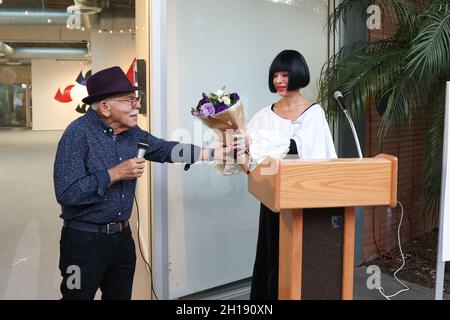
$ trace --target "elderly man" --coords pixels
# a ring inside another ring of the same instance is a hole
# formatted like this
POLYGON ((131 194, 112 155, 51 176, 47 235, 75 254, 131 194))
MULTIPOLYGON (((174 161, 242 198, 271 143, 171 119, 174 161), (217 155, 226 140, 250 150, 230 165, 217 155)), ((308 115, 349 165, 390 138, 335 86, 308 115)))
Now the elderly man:
POLYGON ((159 139, 139 128, 137 124, 141 96, 134 95, 139 88, 133 86, 119 66, 97 72, 87 82, 88 96, 82 101, 92 106, 86 114, 69 125, 59 143, 54 166, 54 182, 57 201, 62 207, 61 217, 64 221, 60 244, 60 261, 59 266, 63 279, 60 287, 63 299, 93 299, 99 287, 102 292, 102 299, 131 299, 132 288, 136 259, 134 242, 132 238, 128 220, 132 211, 136 182, 143 174, 146 160, 164 163, 182 163, 191 164, 197 161, 222 159, 224 150, 221 146, 216 149, 205 149, 192 145, 180 144, 159 139), (137 158, 138 144, 145 140, 149 146, 143 158, 137 158))

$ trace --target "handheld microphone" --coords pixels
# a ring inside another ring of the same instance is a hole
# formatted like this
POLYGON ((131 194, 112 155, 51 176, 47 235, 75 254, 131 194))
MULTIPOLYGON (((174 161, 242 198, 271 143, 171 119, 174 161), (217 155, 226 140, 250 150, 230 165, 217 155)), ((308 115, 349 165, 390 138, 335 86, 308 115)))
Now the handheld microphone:
POLYGON ((137 158, 144 158, 145 155, 149 148, 149 144, 147 140, 141 140, 138 144, 138 151, 137 158))
POLYGON ((334 92, 334 97, 343 113, 344 113, 348 121, 352 131, 357 149, 358 153, 360 159, 363 159, 361 148, 359 141, 354 124, 351 118, 346 106, 343 98, 343 94, 339 91, 334 92))

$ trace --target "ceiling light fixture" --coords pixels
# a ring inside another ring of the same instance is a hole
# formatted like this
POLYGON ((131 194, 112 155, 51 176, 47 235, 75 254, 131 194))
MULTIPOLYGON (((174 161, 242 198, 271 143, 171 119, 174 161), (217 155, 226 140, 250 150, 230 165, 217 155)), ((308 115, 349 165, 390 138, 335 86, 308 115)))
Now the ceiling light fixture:
POLYGON ((84 6, 76 5, 72 5, 67 8, 67 12, 71 13, 72 14, 77 14, 84 15, 82 14, 88 15, 97 14, 101 12, 102 10, 102 8, 96 7, 84 6))

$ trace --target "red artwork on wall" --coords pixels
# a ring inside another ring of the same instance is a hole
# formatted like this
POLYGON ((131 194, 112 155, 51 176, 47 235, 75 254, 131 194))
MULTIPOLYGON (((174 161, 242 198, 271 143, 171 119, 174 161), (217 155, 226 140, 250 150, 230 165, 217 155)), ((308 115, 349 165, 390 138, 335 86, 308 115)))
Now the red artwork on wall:
POLYGON ((73 87, 75 87, 75 85, 70 85, 64 89, 64 93, 61 93, 60 89, 59 88, 55 96, 55 100, 62 103, 68 103, 73 101, 71 97, 70 93, 73 87))
POLYGON ((136 63, 137 60, 135 58, 134 60, 127 72, 127 76, 130 81, 133 85, 136 83, 135 76, 136 72, 136 68, 137 64, 136 63))
MULTIPOLYGON (((58 102, 66 104, 74 101, 73 95, 78 96, 82 87, 86 87, 86 83, 93 73, 90 69, 84 77, 81 70, 76 80, 76 85, 70 85, 65 88, 62 93, 60 88, 57 91, 54 98, 58 102)), ((135 78, 136 68, 136 60, 135 58, 127 72, 127 76, 131 83, 136 84, 135 78)), ((86 113, 87 105, 81 103, 77 105, 76 111, 83 114, 86 113)), ((78 98, 75 98, 75 101, 81 100, 79 96, 78 98)))

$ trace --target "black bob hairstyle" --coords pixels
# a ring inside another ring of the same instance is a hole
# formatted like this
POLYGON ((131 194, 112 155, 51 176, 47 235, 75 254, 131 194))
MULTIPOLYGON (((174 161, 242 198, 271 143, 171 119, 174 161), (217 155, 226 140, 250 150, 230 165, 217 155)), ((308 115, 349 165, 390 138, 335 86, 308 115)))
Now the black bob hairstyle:
POLYGON ((308 66, 305 59, 302 54, 297 51, 293 50, 284 50, 276 56, 274 60, 271 65, 269 73, 269 88, 272 93, 276 93, 277 91, 274 85, 273 80, 274 74, 277 72, 288 72, 289 78, 288 87, 287 91, 294 91, 308 86, 310 82, 310 74, 308 66))

